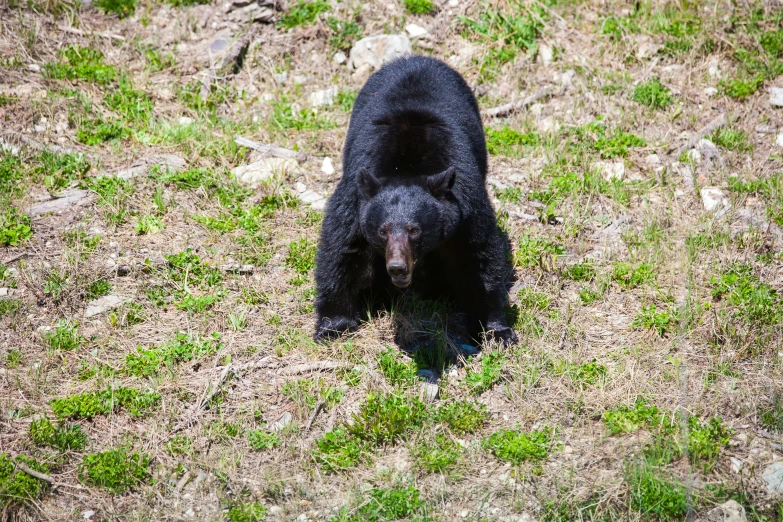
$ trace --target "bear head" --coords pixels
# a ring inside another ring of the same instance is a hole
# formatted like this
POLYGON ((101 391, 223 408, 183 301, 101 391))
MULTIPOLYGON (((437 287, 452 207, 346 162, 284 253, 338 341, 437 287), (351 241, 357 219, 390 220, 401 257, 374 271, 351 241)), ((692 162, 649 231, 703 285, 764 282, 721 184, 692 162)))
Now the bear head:
POLYGON ((394 285, 400 288, 408 287, 412 281, 413 271, 416 263, 454 234, 460 219, 460 210, 452 191, 456 178, 456 170, 452 167, 434 175, 411 178, 377 178, 365 168, 358 170, 358 180, 360 204, 360 222, 363 235, 374 251, 385 256, 386 269, 394 285))

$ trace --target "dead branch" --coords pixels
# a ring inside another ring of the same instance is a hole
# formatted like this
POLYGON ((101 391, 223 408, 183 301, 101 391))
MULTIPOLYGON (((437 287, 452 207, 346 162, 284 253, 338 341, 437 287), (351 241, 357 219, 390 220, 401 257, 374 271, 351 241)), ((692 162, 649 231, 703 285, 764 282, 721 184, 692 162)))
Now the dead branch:
POLYGON ((98 36, 103 38, 116 40, 121 41, 126 41, 125 37, 115 34, 104 32, 87 32, 73 27, 61 25, 57 24, 58 29, 64 32, 80 36, 98 36))
POLYGON ((348 363, 339 361, 316 361, 318 362, 300 364, 283 369, 277 374, 281 376, 290 376, 314 371, 331 370, 350 367, 352 365, 348 363))
POLYGON ((323 408, 326 402, 320 401, 315 405, 315 408, 309 419, 304 431, 309 432, 311 427, 315 420, 317 416, 323 408))
POLYGON ((17 461, 16 466, 17 468, 31 476, 47 482, 55 486, 55 480, 49 475, 37 471, 30 468, 22 462, 17 461))
POLYGON ((492 108, 481 111, 483 116, 494 117, 505 116, 531 105, 539 100, 550 97, 553 93, 549 87, 533 95, 526 97, 518 101, 505 104, 492 108))
POLYGON ((235 143, 238 145, 255 150, 265 155, 276 157, 294 159, 301 163, 307 160, 307 155, 293 150, 287 149, 271 144, 262 144, 240 136, 235 136, 235 143))
POLYGON ((176 433, 190 426, 203 411, 205 406, 219 391, 223 383, 227 378, 231 369, 231 363, 225 366, 216 381, 210 383, 205 390, 201 400, 188 418, 184 421, 179 423, 170 431, 169 436, 170 437, 176 433))
POLYGON ((679 157, 680 154, 696 146, 701 139, 712 133, 719 128, 724 126, 727 122, 726 114, 724 112, 715 118, 689 138, 687 142, 675 150, 670 148, 669 152, 674 151, 674 156, 679 157))

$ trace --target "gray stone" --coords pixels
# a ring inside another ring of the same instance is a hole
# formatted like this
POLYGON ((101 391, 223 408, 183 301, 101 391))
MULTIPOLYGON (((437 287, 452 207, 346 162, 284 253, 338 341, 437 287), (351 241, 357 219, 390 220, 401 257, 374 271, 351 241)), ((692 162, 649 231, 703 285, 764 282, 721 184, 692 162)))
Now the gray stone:
POLYGON ((279 419, 269 426, 269 432, 277 432, 282 430, 288 426, 292 421, 293 418, 291 412, 284 412, 279 419))
POLYGON ((767 490, 770 495, 777 495, 783 493, 783 461, 777 461, 766 467, 762 472, 762 478, 767 485, 767 490))
POLYGON ((625 166, 623 160, 619 161, 600 161, 596 162, 592 165, 593 169, 600 172, 604 180, 609 181, 615 179, 622 180, 625 176, 625 166))
POLYGON ((365 38, 355 43, 350 52, 349 59, 349 63, 353 69, 358 69, 364 65, 368 65, 372 68, 377 70, 385 63, 390 61, 396 58, 410 54, 412 50, 411 42, 406 35, 400 34, 396 35, 379 35, 365 38))
POLYGON ((187 161, 177 155, 164 153, 159 155, 144 157, 134 162, 129 168, 118 171, 114 174, 116 178, 125 179, 132 179, 140 175, 144 175, 148 173, 152 167, 159 166, 165 167, 172 171, 178 171, 184 169, 187 165, 187 161))
POLYGON ((755 131, 760 134, 773 134, 777 132, 777 128, 775 125, 767 124, 760 124, 755 127, 755 131))
POLYGON ((718 163, 722 164, 723 160, 718 148, 714 143, 707 139, 700 139, 695 150, 698 150, 704 160, 718 163))
POLYGON ((244 23, 252 23, 257 22, 268 23, 272 21, 275 13, 274 9, 272 7, 262 6, 254 2, 245 6, 231 11, 228 16, 231 21, 241 24, 244 23))
POLYGON ((346 62, 347 58, 345 54, 342 52, 336 52, 333 58, 334 63, 340 65, 346 62))
POLYGON ((730 500, 717 506, 709 511, 698 517, 695 522, 747 522, 747 519, 744 507, 734 500, 730 500))
POLYGON ((426 28, 412 23, 405 26, 405 29, 409 36, 413 39, 425 37, 429 34, 426 28))
POLYGON ((288 158, 266 157, 248 165, 238 166, 231 170, 238 181, 249 186, 253 187, 257 186, 260 182, 270 178, 273 175, 277 173, 294 173, 299 170, 298 163, 293 159, 288 158))
POLYGON ((783 88, 775 87, 769 87, 769 101, 772 106, 779 107, 783 107, 783 88))
POLYGON ((84 313, 84 318, 90 318, 116 308, 131 300, 128 298, 110 294, 97 299, 88 303, 87 307, 84 313))
POLYGON ((316 107, 327 106, 331 106, 334 102, 334 100, 338 93, 338 87, 333 87, 328 89, 316 91, 309 95, 309 99, 311 106, 316 107))
POLYGON ((721 189, 716 187, 705 187, 700 190, 700 192, 704 208, 710 212, 718 210, 730 206, 729 200, 721 189))
POLYGON ((92 200, 92 194, 89 190, 73 189, 69 189, 62 192, 55 198, 32 206, 27 209, 27 214, 33 217, 51 213, 57 213, 77 207, 86 204, 92 200))
POLYGON ((297 194, 298 199, 305 203, 310 205, 313 209, 318 210, 323 210, 325 207, 326 200, 323 195, 309 189, 305 189, 305 190, 297 194))
POLYGON ((434 403, 438 398, 439 393, 438 378, 433 371, 426 369, 422 369, 417 372, 417 376, 424 381, 420 383, 420 399, 426 403, 434 403))

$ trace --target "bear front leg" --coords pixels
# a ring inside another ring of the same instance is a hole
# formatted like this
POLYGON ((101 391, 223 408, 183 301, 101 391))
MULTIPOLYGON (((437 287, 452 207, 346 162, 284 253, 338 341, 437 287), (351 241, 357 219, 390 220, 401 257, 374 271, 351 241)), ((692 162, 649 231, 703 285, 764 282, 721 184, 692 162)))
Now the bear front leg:
POLYGON ((358 329, 362 290, 368 287, 372 276, 371 256, 364 252, 347 252, 332 256, 319 253, 316 272, 317 296, 315 305, 317 317, 316 329, 314 339, 319 343, 343 333, 358 329))

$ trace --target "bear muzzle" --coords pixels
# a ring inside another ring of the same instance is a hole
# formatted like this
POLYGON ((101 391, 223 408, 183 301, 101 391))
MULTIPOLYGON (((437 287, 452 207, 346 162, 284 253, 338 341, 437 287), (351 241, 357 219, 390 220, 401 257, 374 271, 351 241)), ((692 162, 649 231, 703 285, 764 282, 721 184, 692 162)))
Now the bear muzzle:
POLYGON ((388 239, 386 247, 386 268, 393 284, 399 288, 406 288, 411 284, 413 268, 414 264, 411 249, 407 238, 401 235, 394 235, 388 239))

